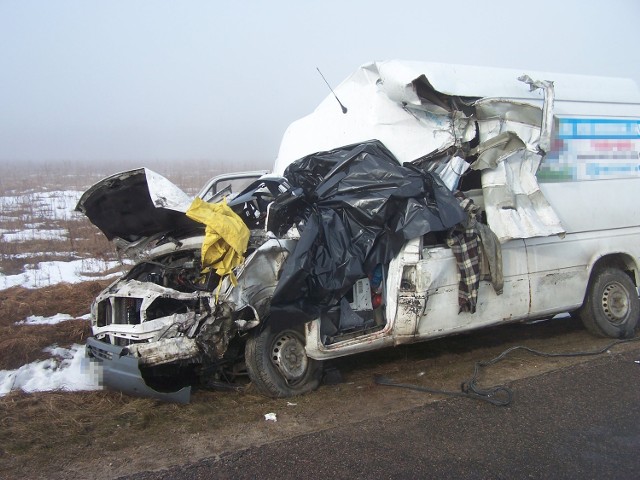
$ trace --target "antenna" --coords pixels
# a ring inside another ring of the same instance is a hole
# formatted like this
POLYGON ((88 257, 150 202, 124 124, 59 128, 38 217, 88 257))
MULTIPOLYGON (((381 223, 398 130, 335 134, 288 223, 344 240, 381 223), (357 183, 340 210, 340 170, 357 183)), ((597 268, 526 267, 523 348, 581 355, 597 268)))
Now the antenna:
POLYGON ((330 90, 332 94, 333 94, 340 106, 343 114, 346 114, 348 110, 347 109, 340 101, 335 93, 331 87, 318 67, 316 67, 317 70, 330 90))

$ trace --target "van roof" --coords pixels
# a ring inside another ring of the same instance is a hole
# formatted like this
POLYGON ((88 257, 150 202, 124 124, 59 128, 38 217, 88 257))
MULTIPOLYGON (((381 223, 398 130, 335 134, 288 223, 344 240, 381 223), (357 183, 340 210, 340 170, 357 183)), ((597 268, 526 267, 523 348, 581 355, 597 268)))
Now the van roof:
POLYGON ((273 170, 280 175, 291 162, 313 152, 326 151, 346 145, 377 139, 384 143, 401 162, 412 161, 431 152, 445 148, 470 131, 451 130, 451 108, 462 111, 463 105, 478 99, 497 99, 542 107, 547 89, 541 88, 531 91, 530 86, 518 78, 526 76, 535 82, 547 80, 554 83, 554 113, 615 115, 613 105, 628 116, 637 117, 640 110, 640 92, 634 80, 487 67, 392 60, 364 64, 336 87, 310 114, 290 124, 283 136, 273 170), (451 97, 465 97, 468 102, 459 103, 451 97))
POLYGON ((423 75, 435 90, 445 94, 469 97, 499 97, 529 99, 540 99, 539 95, 534 92, 529 95, 517 78, 526 74, 534 80, 549 80, 554 82, 555 100, 625 103, 640 103, 640 91, 636 83, 631 79, 534 71, 526 69, 514 69, 411 61, 392 60, 365 64, 362 69, 377 68, 384 80, 384 76, 406 79, 406 84, 423 75))

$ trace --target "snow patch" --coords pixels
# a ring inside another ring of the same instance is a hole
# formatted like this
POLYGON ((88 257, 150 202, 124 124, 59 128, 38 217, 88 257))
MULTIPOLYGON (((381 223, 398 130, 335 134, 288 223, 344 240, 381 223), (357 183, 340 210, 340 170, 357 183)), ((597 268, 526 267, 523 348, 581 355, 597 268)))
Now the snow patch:
POLYGON ((15 322, 15 325, 52 325, 60 323, 64 321, 72 320, 76 319, 89 320, 90 318, 90 314, 86 314, 80 317, 75 317, 68 314, 58 313, 56 315, 48 317, 34 315, 26 317, 25 320, 15 322))
POLYGON ((14 231, 0 231, 0 239, 5 242, 22 242, 40 240, 68 240, 68 233, 67 229, 51 229, 47 230, 33 229, 24 229, 26 230, 14 231))
POLYGON ((0 274, 0 290, 6 289, 16 286, 21 286, 25 288, 39 288, 60 283, 77 283, 85 281, 104 279, 121 275, 122 271, 106 275, 95 275, 123 265, 118 261, 107 261, 96 259, 81 259, 67 262, 59 261, 39 262, 35 268, 30 268, 21 274, 11 275, 6 275, 0 274))
POLYGON ((17 218, 8 216, 14 212, 19 213, 25 209, 28 213, 27 215, 19 215, 19 218, 30 219, 35 215, 52 220, 66 220, 75 217, 80 217, 80 213, 74 211, 76 205, 83 192, 71 190, 67 191, 58 190, 54 191, 34 192, 12 196, 0 196, 0 209, 3 213, 3 217, 10 218, 17 218))
POLYGON ((0 397, 18 389, 28 393, 34 392, 64 390, 62 391, 78 391, 97 390, 101 389, 102 372, 100 366, 86 357, 84 345, 74 344, 70 349, 53 346, 44 350, 54 356, 50 359, 30 363, 15 370, 0 370, 0 397))

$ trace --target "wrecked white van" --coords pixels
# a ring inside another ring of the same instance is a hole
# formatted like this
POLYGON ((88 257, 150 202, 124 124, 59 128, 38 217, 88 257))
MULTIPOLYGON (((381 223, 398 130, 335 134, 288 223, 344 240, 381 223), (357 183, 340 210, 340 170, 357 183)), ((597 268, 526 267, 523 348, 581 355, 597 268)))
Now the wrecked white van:
POLYGON ((618 338, 634 335, 640 313, 638 293, 640 241, 640 94, 633 81, 499 69, 394 61, 366 64, 334 90, 344 108, 330 95, 312 114, 292 124, 285 134, 271 175, 260 176, 244 190, 229 192, 225 202, 214 191, 206 200, 194 202, 147 168, 114 175, 88 190, 77 205, 110 238, 141 260, 125 275, 100 294, 92 306, 93 337, 87 341, 88 354, 104 364, 104 384, 130 393, 187 402, 191 383, 226 384, 246 374, 259 391, 270 396, 290 396, 314 390, 322 380, 322 360, 405 343, 415 342, 501 323, 548 317, 561 312, 575 312, 593 334, 618 338), (193 214, 205 204, 212 206, 211 216, 193 214))

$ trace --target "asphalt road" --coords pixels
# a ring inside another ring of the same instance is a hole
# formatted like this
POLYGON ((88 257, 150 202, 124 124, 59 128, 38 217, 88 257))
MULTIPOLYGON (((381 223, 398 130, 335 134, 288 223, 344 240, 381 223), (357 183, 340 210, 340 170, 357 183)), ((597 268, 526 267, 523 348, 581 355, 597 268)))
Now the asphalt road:
POLYGON ((640 349, 624 353, 607 355, 594 360, 535 377, 513 382, 514 402, 506 408, 461 398, 452 398, 394 414, 251 448, 164 471, 139 473, 126 479, 274 479, 323 478, 339 479, 370 478, 506 479, 519 478, 544 479, 640 479, 640 349))

